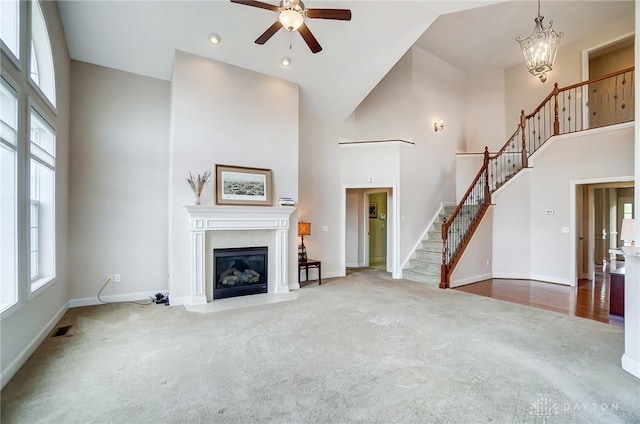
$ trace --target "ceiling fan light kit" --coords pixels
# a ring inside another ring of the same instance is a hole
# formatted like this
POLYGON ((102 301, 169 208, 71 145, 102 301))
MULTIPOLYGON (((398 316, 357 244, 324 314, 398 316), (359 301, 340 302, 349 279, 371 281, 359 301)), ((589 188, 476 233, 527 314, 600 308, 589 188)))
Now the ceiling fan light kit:
POLYGON ((305 19, 315 19, 344 20, 348 21, 351 20, 351 11, 347 9, 307 9, 301 0, 281 0, 279 6, 273 5, 259 1, 249 0, 229 0, 233 3, 245 5, 273 11, 278 13, 278 20, 254 41, 257 44, 263 45, 277 32, 283 27, 290 32, 298 31, 305 42, 313 53, 321 52, 322 48, 305 23, 305 19))

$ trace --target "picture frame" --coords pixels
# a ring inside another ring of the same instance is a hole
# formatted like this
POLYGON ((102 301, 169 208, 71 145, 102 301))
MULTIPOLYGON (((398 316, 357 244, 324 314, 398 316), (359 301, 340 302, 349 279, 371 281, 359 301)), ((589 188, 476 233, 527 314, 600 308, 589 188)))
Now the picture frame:
POLYGON ((272 169, 216 164, 215 169, 216 182, 215 187, 215 201, 217 205, 241 205, 272 206, 272 169))
POLYGON ((378 203, 376 202, 370 202, 369 205, 369 218, 372 219, 377 219, 378 217, 378 203))

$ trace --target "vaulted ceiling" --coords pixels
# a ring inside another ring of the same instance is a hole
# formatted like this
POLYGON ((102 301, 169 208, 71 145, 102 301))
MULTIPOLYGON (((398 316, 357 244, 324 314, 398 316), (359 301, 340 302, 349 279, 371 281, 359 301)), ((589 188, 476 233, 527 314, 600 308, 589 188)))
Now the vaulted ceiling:
MULTIPOLYGON (((309 18, 306 23, 324 49, 319 54, 312 54, 298 33, 280 30, 263 46, 253 43, 277 18, 276 12, 222 1, 60 1, 59 7, 72 59, 166 80, 171 78, 174 50, 180 50, 280 78, 299 84, 301 91, 301 105, 306 112, 343 118, 349 115, 410 47, 414 44, 467 71, 502 69, 515 64, 521 59, 515 36, 528 36, 533 29, 538 3, 531 1, 336 1, 308 0, 305 5, 310 8, 347 8, 352 10, 352 20, 348 22, 309 18), (215 46, 208 42, 209 33, 220 33, 223 42, 215 46), (282 67, 279 61, 284 55, 292 58, 292 66, 282 67)), ((602 23, 633 12, 635 2, 629 1, 542 1, 542 15, 554 20, 554 28, 565 33, 562 43, 570 43, 602 23)))

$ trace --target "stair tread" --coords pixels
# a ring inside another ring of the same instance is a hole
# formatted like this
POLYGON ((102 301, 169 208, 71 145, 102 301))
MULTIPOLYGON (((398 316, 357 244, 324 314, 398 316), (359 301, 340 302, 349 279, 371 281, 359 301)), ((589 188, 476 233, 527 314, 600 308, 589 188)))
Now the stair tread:
POLYGON ((422 263, 430 265, 435 265, 440 266, 441 264, 441 258, 435 259, 437 258, 428 259, 414 258, 409 261, 411 261, 419 263, 422 263))
POLYGON ((434 276, 438 278, 439 280, 440 276, 440 272, 430 272, 430 271, 412 267, 407 269, 403 270, 403 273, 408 272, 422 275, 427 276, 434 276))

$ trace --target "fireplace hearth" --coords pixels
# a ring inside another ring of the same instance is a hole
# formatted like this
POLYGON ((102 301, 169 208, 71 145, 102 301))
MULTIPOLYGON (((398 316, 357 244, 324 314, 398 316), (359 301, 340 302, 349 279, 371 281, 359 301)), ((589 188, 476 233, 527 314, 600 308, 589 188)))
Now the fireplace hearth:
POLYGON ((264 246, 262 247, 254 247, 234 248, 214 249, 213 253, 214 259, 214 267, 213 298, 216 299, 263 293, 268 293, 268 284, 267 280, 268 272, 267 268, 268 262, 268 248, 264 246))

